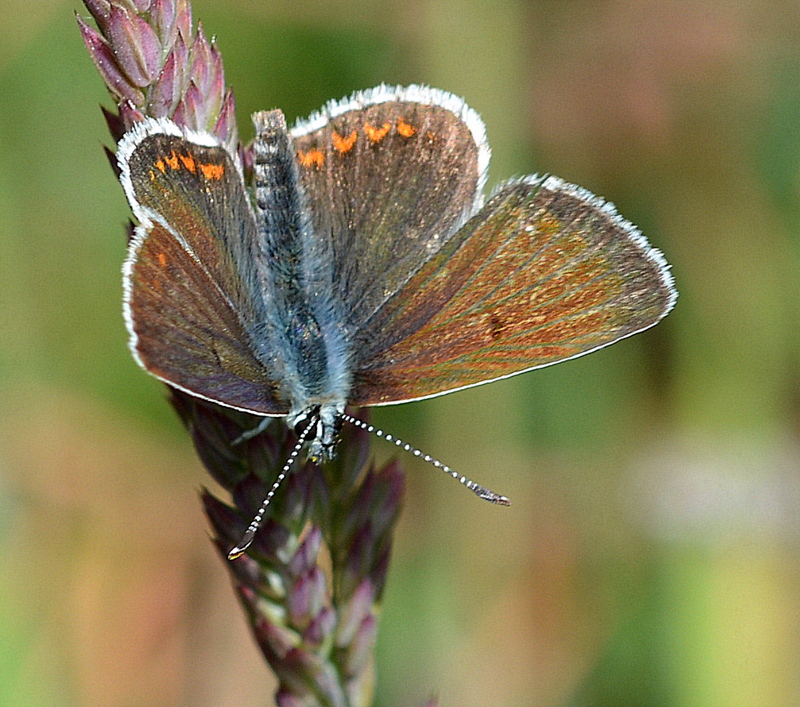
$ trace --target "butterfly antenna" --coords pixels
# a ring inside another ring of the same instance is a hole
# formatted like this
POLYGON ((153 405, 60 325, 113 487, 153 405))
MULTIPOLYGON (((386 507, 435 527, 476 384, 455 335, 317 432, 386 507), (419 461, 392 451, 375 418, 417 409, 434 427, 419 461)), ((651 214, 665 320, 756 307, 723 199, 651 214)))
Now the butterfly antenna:
POLYGON ((510 506, 510 500, 505 496, 500 495, 478 484, 427 454, 378 428, 344 412, 341 419, 363 430, 385 439, 405 451, 409 452, 440 469, 453 478, 457 480, 467 488, 481 498, 495 504, 506 506, 510 506))
POLYGON ((228 554, 228 559, 233 560, 241 556, 252 543, 256 533, 261 524, 266 511, 277 490, 285 478, 289 470, 299 454, 302 447, 316 425, 312 423, 306 426, 300 435, 297 442, 288 457, 281 471, 278 475, 256 514, 253 518, 239 543, 228 554))

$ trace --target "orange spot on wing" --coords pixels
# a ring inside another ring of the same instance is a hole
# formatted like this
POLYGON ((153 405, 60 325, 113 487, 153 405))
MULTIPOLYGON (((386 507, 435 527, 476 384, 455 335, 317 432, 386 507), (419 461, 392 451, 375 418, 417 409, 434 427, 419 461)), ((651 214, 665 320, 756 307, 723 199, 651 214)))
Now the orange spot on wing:
POLYGON ((220 164, 207 164, 199 163, 198 166, 201 172, 206 179, 213 180, 217 180, 221 179, 224 173, 225 169, 224 165, 220 164))
POLYGON ((180 155, 180 159, 183 164, 190 172, 195 173, 196 171, 196 164, 192 155, 187 154, 185 155, 180 155))
POLYGON ((403 118, 399 118, 397 122, 397 132, 402 136, 408 138, 412 137, 417 131, 415 127, 407 122, 403 118))
POLYGON ((332 140, 334 148, 341 153, 346 153, 352 149, 357 139, 357 133, 354 129, 346 138, 340 135, 335 131, 332 132, 332 140))
POLYGON ((390 123, 385 123, 379 128, 374 127, 367 122, 364 126, 364 131, 371 143, 375 144, 381 141, 388 133, 391 127, 390 123))
POLYGON ((165 253, 162 252, 157 254, 157 258, 160 266, 164 268, 167 264, 167 257, 165 253))
POLYGON ((325 154, 321 151, 317 149, 313 149, 306 152, 302 151, 298 151, 298 158, 301 166, 309 168, 312 167, 322 167, 325 160, 325 154))
POLYGON ((166 174, 166 166, 163 160, 159 158, 155 165, 160 172, 161 170, 162 174, 166 174))
POLYGON ((176 170, 179 168, 179 159, 174 151, 175 150, 171 151, 171 156, 167 157, 165 155, 164 159, 166 163, 171 169, 176 170))

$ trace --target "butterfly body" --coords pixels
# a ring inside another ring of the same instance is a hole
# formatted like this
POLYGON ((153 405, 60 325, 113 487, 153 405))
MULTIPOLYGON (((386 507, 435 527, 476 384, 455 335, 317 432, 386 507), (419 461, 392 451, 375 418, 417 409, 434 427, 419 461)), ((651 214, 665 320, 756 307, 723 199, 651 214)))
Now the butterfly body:
POLYGON ((609 203, 553 177, 529 177, 503 184, 482 204, 489 152, 481 119, 456 96, 421 87, 394 88, 382 86, 334 103, 289 131, 279 110, 255 114, 254 194, 250 197, 238 159, 209 134, 190 132, 164 119, 140 122, 121 141, 118 152, 122 183, 139 224, 124 267, 125 314, 133 357, 150 373, 185 392, 229 407, 266 416, 285 416, 290 425, 314 424, 308 436, 312 457, 331 458, 344 405, 384 405, 416 400, 495 380, 587 353, 656 324, 673 306, 676 294, 664 259, 609 203))
POLYGON ((259 281, 265 300, 269 302, 264 321, 252 322, 249 334, 257 355, 280 384, 279 397, 289 402, 288 424, 293 428, 312 416, 319 429, 311 440, 310 457, 330 458, 333 454, 339 417, 344 410, 351 388, 350 364, 353 355, 342 324, 343 303, 334 289, 328 261, 322 258, 315 247, 318 239, 308 215, 309 207, 301 185, 296 158, 283 114, 279 111, 257 113, 254 117, 256 136, 254 148, 255 209, 259 249, 259 281))

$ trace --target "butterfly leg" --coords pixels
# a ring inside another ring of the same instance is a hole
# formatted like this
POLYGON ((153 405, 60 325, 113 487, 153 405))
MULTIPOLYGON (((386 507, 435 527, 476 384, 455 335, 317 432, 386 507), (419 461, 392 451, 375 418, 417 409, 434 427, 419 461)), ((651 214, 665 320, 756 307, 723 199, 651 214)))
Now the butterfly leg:
POLYGON ((246 431, 241 434, 231 442, 231 446, 236 446, 261 434, 268 426, 273 418, 266 415, 259 423, 256 427, 246 431))

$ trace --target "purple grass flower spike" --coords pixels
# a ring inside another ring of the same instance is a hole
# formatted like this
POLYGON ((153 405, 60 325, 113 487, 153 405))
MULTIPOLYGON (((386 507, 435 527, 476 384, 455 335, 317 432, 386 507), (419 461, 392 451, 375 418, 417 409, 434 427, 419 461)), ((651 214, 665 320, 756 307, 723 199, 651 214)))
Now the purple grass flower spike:
POLYGON ((209 41, 201 28, 193 32, 191 9, 186 0, 88 0, 85 4, 97 24, 96 30, 79 17, 78 23, 86 48, 114 99, 126 130, 144 117, 167 117, 192 129, 212 132, 232 150, 237 150, 238 137, 233 115, 233 96, 226 87, 221 54, 213 41, 209 41))
MULTIPOLYGON (((204 490, 200 496, 213 533, 213 542, 229 573, 255 639, 280 683, 274 700, 282 707, 318 706, 365 707, 373 703, 374 658, 379 606, 389 565, 393 533, 400 511, 404 488, 404 475, 396 462, 377 469, 370 463, 369 434, 348 424, 343 430, 337 458, 323 467, 298 460, 277 493, 248 553, 231 562, 227 558, 294 446, 297 438, 280 420, 270 424, 264 432, 239 444, 231 442, 257 426, 261 418, 220 407, 172 389, 170 402, 190 433, 198 456, 213 479, 230 493, 230 504, 204 490)), ((111 94, 116 110, 103 110, 112 137, 117 141, 136 123, 150 117, 165 118, 195 130, 211 132, 233 152, 239 152, 246 167, 253 159, 239 144, 233 94, 225 82, 222 55, 213 40, 209 41, 201 27, 194 31, 188 0, 83 0, 97 27, 77 17, 79 30, 91 58, 111 94)))

